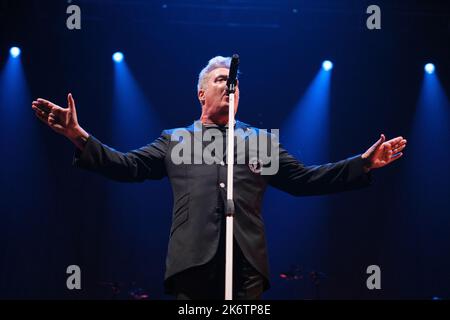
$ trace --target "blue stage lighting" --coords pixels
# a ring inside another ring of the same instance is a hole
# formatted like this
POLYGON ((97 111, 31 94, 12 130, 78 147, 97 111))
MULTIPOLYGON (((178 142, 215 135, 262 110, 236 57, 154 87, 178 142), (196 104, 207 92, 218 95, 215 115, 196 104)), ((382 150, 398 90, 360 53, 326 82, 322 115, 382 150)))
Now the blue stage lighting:
POLYGON ((322 68, 326 71, 328 71, 332 69, 333 67, 333 63, 331 61, 327 60, 325 60, 322 64, 322 68))
POLYGON ((117 53, 114 53, 112 57, 113 57, 113 60, 117 63, 119 63, 123 61, 124 57, 123 53, 119 52, 115 52, 117 53))
POLYGON ((10 50, 10 54, 13 58, 17 58, 20 54, 21 52, 20 48, 16 47, 12 47, 10 50))
POLYGON ((427 63, 424 68, 425 72, 428 72, 426 73, 430 74, 434 73, 435 69, 435 68, 434 64, 430 63, 427 63))

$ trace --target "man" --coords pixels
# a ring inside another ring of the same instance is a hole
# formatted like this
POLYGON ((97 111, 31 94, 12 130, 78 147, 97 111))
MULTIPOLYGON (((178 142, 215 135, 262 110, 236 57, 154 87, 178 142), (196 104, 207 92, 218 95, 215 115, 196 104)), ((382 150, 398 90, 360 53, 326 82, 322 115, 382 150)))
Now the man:
MULTIPOLYGON (((174 207, 166 265, 165 284, 167 293, 175 294, 178 299, 224 299, 224 233, 227 173, 224 154, 226 149, 214 151, 215 162, 196 161, 199 155, 189 148, 183 149, 183 161, 176 160, 180 146, 190 146, 196 142, 196 134, 201 131, 200 139, 209 132, 214 132, 217 139, 227 137, 229 99, 226 86, 231 59, 219 56, 212 59, 199 75, 198 96, 202 109, 200 120, 188 127, 163 131, 160 137, 147 146, 125 153, 118 152, 101 143, 79 125, 74 100, 71 94, 68 95, 68 108, 62 108, 44 99, 38 99, 31 103, 37 117, 57 132, 67 137, 77 147, 73 165, 103 174, 109 178, 121 181, 142 181, 148 179, 160 179, 166 176, 170 179, 174 195, 174 207)), ((263 221, 261 215, 261 204, 265 189, 270 185, 297 196, 338 192, 363 187, 370 183, 369 171, 389 164, 401 157, 407 141, 400 136, 385 142, 385 136, 381 135, 380 139, 363 154, 334 163, 317 166, 306 167, 276 143, 269 143, 272 153, 276 150, 277 171, 265 176, 245 157, 245 163, 234 162, 234 201, 235 205, 234 238, 234 266, 233 295, 234 299, 258 299, 269 286, 269 273, 263 221)), ((244 148, 235 147, 236 157, 249 152, 249 142, 254 134, 268 134, 236 120, 235 129, 246 144, 244 148)), ((239 108, 239 89, 237 85, 235 101, 235 114, 239 108)), ((203 141, 197 141, 201 143, 200 156, 208 145, 203 141)))

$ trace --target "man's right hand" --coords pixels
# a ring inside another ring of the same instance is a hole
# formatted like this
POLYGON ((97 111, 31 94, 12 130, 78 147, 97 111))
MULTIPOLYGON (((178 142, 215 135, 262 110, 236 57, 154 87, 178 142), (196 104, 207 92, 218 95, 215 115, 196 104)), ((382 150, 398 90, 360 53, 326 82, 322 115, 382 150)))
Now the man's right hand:
POLYGON ((40 98, 32 102, 32 108, 39 119, 46 124, 56 132, 65 136, 69 139, 81 150, 82 150, 89 135, 85 130, 81 128, 78 122, 74 99, 69 92, 67 98, 68 108, 63 108, 47 100, 40 98))

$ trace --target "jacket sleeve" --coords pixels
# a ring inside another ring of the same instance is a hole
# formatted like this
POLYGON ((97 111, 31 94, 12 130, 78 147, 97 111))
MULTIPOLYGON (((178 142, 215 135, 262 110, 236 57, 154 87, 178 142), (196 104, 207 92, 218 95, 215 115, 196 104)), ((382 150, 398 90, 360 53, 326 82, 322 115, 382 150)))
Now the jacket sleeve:
POLYGON ((166 171, 164 161, 167 151, 169 143, 167 136, 163 131, 160 137, 151 143, 141 148, 124 153, 118 151, 102 143, 93 136, 90 135, 83 150, 76 149, 73 161, 73 166, 98 173, 110 179, 123 182, 141 182, 147 179, 160 179, 166 176, 166 171))
POLYGON ((372 181, 371 173, 364 173, 364 160, 359 155, 333 163, 313 166, 305 166, 280 146, 279 157, 279 171, 270 179, 270 184, 275 187, 296 196, 307 195, 319 195, 340 192, 364 187, 370 185, 372 181))

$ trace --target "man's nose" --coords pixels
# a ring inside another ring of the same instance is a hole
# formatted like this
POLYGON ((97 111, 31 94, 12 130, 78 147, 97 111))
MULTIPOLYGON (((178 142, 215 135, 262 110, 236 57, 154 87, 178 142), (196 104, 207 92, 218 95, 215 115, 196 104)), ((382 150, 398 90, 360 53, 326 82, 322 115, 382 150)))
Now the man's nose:
POLYGON ((225 85, 221 85, 221 86, 220 90, 224 93, 226 93, 224 94, 228 93, 228 87, 226 85, 225 83, 225 85))

